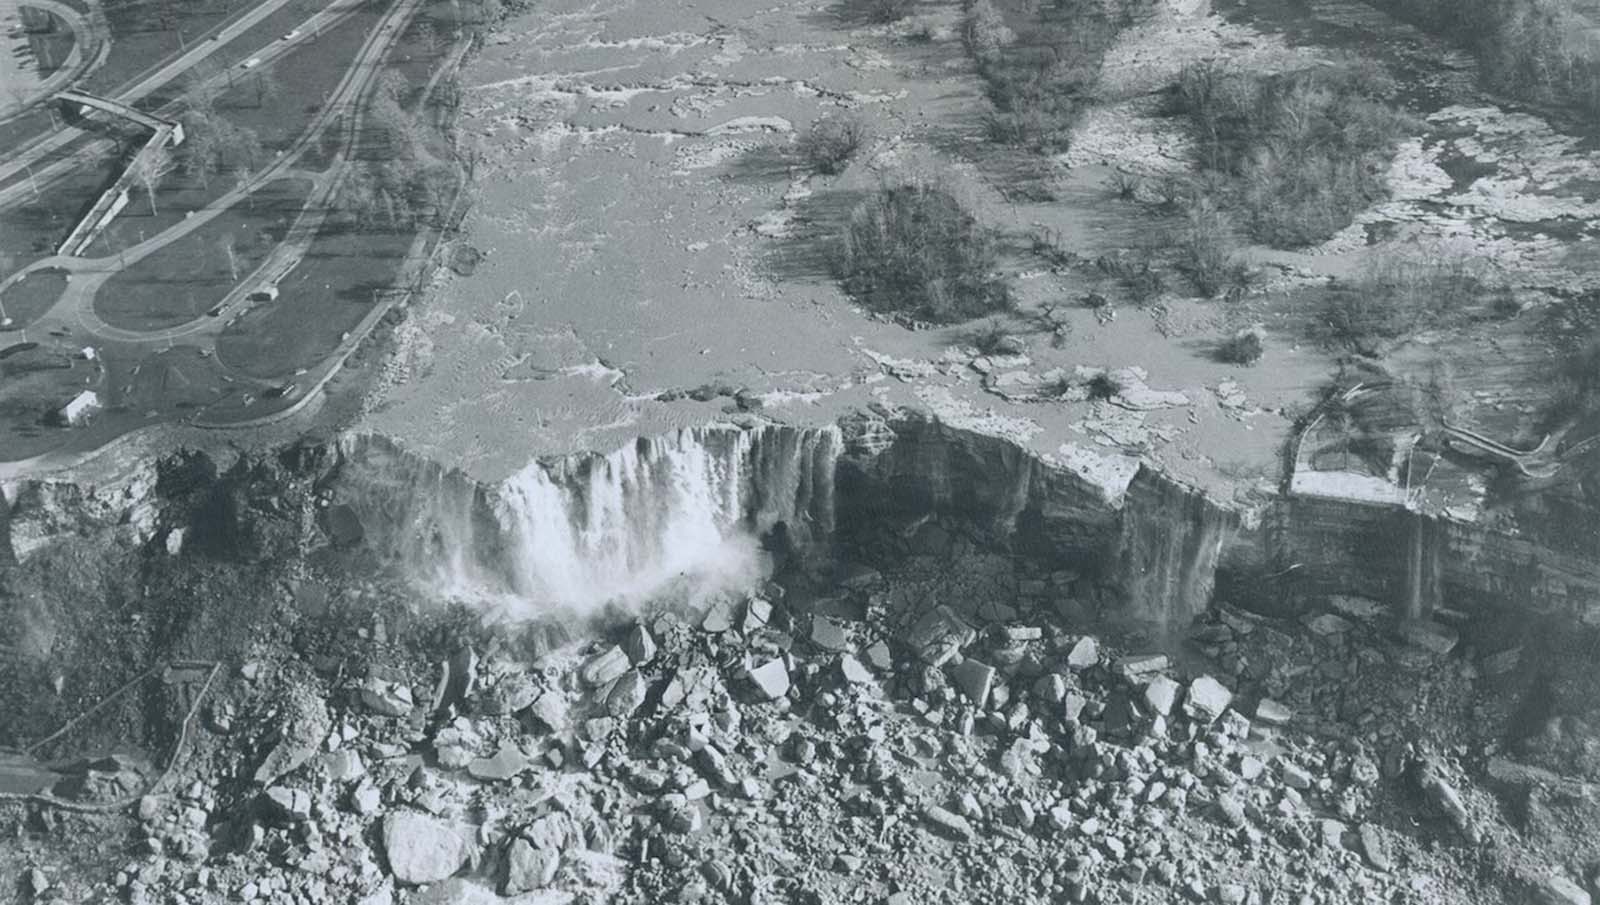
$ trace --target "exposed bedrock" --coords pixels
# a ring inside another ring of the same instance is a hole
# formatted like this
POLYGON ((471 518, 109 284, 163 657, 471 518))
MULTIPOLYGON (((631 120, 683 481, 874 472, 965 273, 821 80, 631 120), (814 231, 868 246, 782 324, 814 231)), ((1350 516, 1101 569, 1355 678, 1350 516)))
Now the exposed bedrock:
POLYGON ((285 560, 325 544, 389 565, 434 598, 478 598, 508 605, 513 615, 532 615, 562 604, 585 609, 690 576, 725 577, 738 584, 788 554, 870 561, 888 537, 905 546, 955 523, 980 547, 1045 561, 1050 569, 1076 573, 1126 618, 1184 625, 1216 596, 1247 606, 1280 612, 1333 593, 1381 600, 1400 616, 1418 620, 1438 610, 1525 609, 1600 625, 1600 573, 1591 557, 1548 550, 1523 537, 1396 507, 1308 496, 1276 497, 1249 507, 1221 504, 1149 467, 1103 474, 1035 454, 1013 442, 901 409, 852 414, 833 427, 795 427, 751 419, 639 439, 618 450, 535 461, 498 484, 485 485, 377 435, 357 434, 225 462, 196 453, 150 463, 135 456, 101 462, 92 474, 25 481, 0 487, 0 560, 18 574, 56 550, 114 565, 136 554, 174 564, 189 554, 249 563, 285 560))

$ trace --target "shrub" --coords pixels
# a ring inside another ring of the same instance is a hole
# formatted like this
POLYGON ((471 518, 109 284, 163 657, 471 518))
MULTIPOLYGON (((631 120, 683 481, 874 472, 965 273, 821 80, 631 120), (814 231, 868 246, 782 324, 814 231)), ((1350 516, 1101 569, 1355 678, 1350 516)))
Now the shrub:
POLYGON ((1120 169, 1114 171, 1110 180, 1110 187, 1115 197, 1125 200, 1133 200, 1137 197, 1143 185, 1143 179, 1135 174, 1120 169))
POLYGON ((1185 225, 1176 243, 1180 253, 1179 269, 1187 275, 1198 292, 1207 297, 1214 297, 1229 289, 1242 288, 1246 281, 1246 270, 1235 254, 1234 227, 1228 215, 1207 199, 1202 199, 1188 210, 1185 225))
POLYGON ((1324 316, 1334 338, 1362 352, 1373 352, 1379 340, 1397 339, 1416 331, 1442 325, 1450 314, 1459 315, 1479 303, 1489 289, 1479 277, 1472 260, 1464 255, 1436 254, 1409 256, 1388 255, 1373 262, 1356 280, 1331 288, 1324 316))
POLYGON ((1145 251, 1137 255, 1121 253, 1100 257, 1096 263, 1101 272, 1115 279, 1128 293, 1135 305, 1143 306, 1153 301, 1166 290, 1166 282, 1159 270, 1155 267, 1149 252, 1145 251))
POLYGON ((1357 211, 1386 196, 1385 172, 1399 138, 1413 125, 1410 120, 1376 98, 1388 83, 1382 76, 1360 66, 1324 66, 1286 74, 1266 76, 1225 70, 1213 64, 1187 66, 1168 95, 1169 109, 1189 118, 1198 141, 1201 164, 1212 180, 1197 190, 1243 211, 1243 225, 1252 239, 1280 248, 1296 247, 1324 240, 1349 223, 1357 211))
POLYGON ((1087 391, 1088 399, 1098 401, 1110 400, 1121 394, 1125 388, 1119 379, 1107 371, 1103 371, 1090 378, 1087 384, 1087 391))
POLYGON ((845 290, 870 309, 912 313, 935 322, 955 322, 1011 308, 1013 301, 1008 283, 995 273, 997 253, 994 235, 975 220, 950 193, 930 185, 915 183, 881 188, 853 210, 837 248, 833 267, 845 290))
POLYGON ((982 59, 996 53, 1004 46, 1013 42, 1017 37, 1005 23, 1003 16, 990 0, 974 0, 968 8, 962 22, 962 38, 967 50, 974 58, 982 59))
POLYGON ((820 173, 832 175, 843 171, 850 160, 867 140, 869 131, 864 122, 858 118, 850 115, 824 117, 815 121, 799 142, 800 153, 807 164, 820 173))
POLYGON ((910 15, 916 4, 916 0, 857 0, 862 17, 872 22, 885 24, 898 21, 910 15))
POLYGON ((1591 43, 1586 49, 1579 43, 1587 25, 1566 0, 1389 0, 1388 4, 1402 16, 1455 39, 1472 50, 1480 62, 1479 73, 1487 87, 1521 99, 1565 105, 1592 116, 1600 116, 1600 55, 1591 43))
POLYGON ((1020 338, 1011 334, 1002 320, 992 317, 985 320, 967 336, 967 340, 981 355, 996 356, 1022 354, 1026 348, 1020 338))
POLYGON ((1264 350, 1264 331, 1259 328, 1250 328, 1236 333, 1223 341, 1217 351, 1217 356, 1221 361, 1232 364, 1249 365, 1255 364, 1262 357, 1264 350))
POLYGON ((991 0, 972 0, 964 22, 963 35, 995 111, 985 122, 990 140, 1046 152, 1065 149, 1070 133, 1097 89, 1103 56, 1131 16, 1131 8, 1148 6, 1148 0, 1131 0, 1128 4, 1095 0, 1060 0, 1024 17, 1029 21, 1008 23, 991 0))

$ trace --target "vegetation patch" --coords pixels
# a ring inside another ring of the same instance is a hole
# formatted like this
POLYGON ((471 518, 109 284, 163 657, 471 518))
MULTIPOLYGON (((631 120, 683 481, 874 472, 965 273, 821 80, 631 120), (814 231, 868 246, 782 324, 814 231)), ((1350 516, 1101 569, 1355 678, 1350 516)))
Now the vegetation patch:
POLYGON ((253 193, 248 203, 233 206, 204 225, 121 270, 101 287, 95 298, 95 311, 114 327, 143 330, 173 327, 203 315, 257 268, 285 236, 311 188, 307 179, 278 179, 253 193))
POLYGON ((19 329, 49 310, 62 295, 68 285, 68 273, 58 268, 44 268, 33 272, 0 291, 0 331, 19 329))
POLYGON ((1593 25, 1574 10, 1571 0, 1387 0, 1386 5, 1403 17, 1433 31, 1447 35, 1472 50, 1479 61, 1480 76, 1489 88, 1524 100, 1568 106, 1592 116, 1600 116, 1600 51, 1585 36, 1593 25))
POLYGON ((843 115, 824 117, 815 121, 810 128, 799 140, 798 147, 802 159, 813 169, 821 174, 834 175, 843 171, 868 138, 869 132, 865 122, 856 116, 843 115))
POLYGON ((836 246, 832 265, 845 290, 867 307, 877 311, 903 313, 938 323, 960 322, 1013 307, 1010 285, 996 271, 998 255, 994 233, 978 223, 953 195, 944 190, 920 182, 881 188, 854 209, 836 246))
POLYGON ((1413 126, 1411 120, 1379 99, 1388 82, 1381 74, 1360 66, 1331 66, 1269 76, 1226 70, 1212 63, 1187 66, 1171 94, 1173 111, 1190 119, 1198 143, 1201 166, 1213 177, 1199 194, 1213 196, 1218 204, 1238 211, 1239 224, 1253 240, 1278 248, 1298 247, 1323 241, 1350 223, 1355 213, 1386 196, 1385 173, 1399 139, 1413 126))
POLYGON ((1146 0, 1060 0, 1008 10, 990 0, 972 0, 962 27, 965 45, 975 61, 994 110, 985 121, 990 140, 1041 151, 1061 151, 1068 145, 1072 128, 1090 103, 1098 86, 1102 60, 1120 32, 1151 4, 1146 0))
POLYGON ((1447 325, 1493 300, 1496 290, 1483 279, 1473 260, 1463 255, 1440 253, 1427 255, 1389 255, 1378 258, 1356 279, 1334 285, 1329 291, 1323 318, 1334 340, 1364 354, 1373 354, 1383 341, 1398 339, 1418 331, 1447 325))

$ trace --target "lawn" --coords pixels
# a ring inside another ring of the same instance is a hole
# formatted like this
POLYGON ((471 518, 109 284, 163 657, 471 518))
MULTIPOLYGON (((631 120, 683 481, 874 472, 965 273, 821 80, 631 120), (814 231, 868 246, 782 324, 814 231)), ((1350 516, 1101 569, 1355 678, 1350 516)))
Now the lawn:
POLYGON ((104 64, 83 83, 84 90, 100 93, 111 92, 181 52, 216 26, 258 4, 249 0, 109 0, 104 5, 105 15, 112 37, 112 49, 104 64))
POLYGON ((95 312, 115 327, 137 330, 152 330, 176 326, 203 315, 254 270, 283 238, 310 190, 310 181, 303 179, 278 179, 255 192, 250 203, 236 205, 209 223, 116 274, 101 287, 95 299, 95 312), (232 238, 233 260, 231 265, 227 249, 232 238))
POLYGON ((39 197, 0 210, 0 280, 33 262, 53 254, 57 245, 72 229, 80 215, 90 207, 98 196, 115 178, 119 165, 108 161, 77 167, 68 176, 42 187, 39 197))
MULTIPOLYGON (((376 19, 376 13, 364 11, 348 18, 313 42, 304 44, 272 65, 241 75, 234 87, 216 98, 215 116, 226 121, 228 128, 253 130, 262 147, 255 170, 268 165, 276 153, 289 149, 321 107, 322 99, 336 87, 376 19)), ((203 178, 185 165, 185 150, 194 151, 202 140, 199 127, 191 126, 189 140, 177 153, 178 166, 158 185, 154 212, 142 187, 135 186, 129 206, 85 252, 88 257, 105 257, 157 234, 182 221, 188 212, 202 209, 235 186, 238 181, 228 164, 203 178)))
POLYGON ((0 294, 0 332, 22 329, 47 311, 61 296, 67 286, 68 275, 65 271, 55 268, 46 268, 29 274, 21 280, 6 287, 0 294), (12 322, 5 324, 7 317, 12 322))
POLYGON ((329 226, 314 242, 306 259, 279 284, 281 296, 274 304, 257 306, 228 327, 219 338, 216 352, 221 363, 249 376, 267 380, 288 377, 300 368, 311 368, 336 350, 342 334, 353 329, 370 309, 379 291, 391 287, 413 237, 412 233, 358 232, 329 226))

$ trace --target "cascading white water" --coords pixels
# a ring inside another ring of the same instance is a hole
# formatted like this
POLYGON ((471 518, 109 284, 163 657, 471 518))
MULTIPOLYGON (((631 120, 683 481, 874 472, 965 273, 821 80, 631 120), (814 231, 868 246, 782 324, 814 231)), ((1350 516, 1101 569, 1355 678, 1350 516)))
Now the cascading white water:
POLYGON ((447 596, 510 599, 515 610, 532 613, 555 608, 584 609, 621 598, 637 598, 680 578, 708 586, 746 584, 757 580, 762 563, 757 537, 781 521, 798 538, 821 537, 833 529, 833 473, 841 446, 837 429, 705 427, 642 439, 612 453, 533 463, 483 494, 495 538, 488 538, 473 513, 451 512, 441 526, 439 507, 430 507, 432 548, 408 565, 413 573, 447 596))

